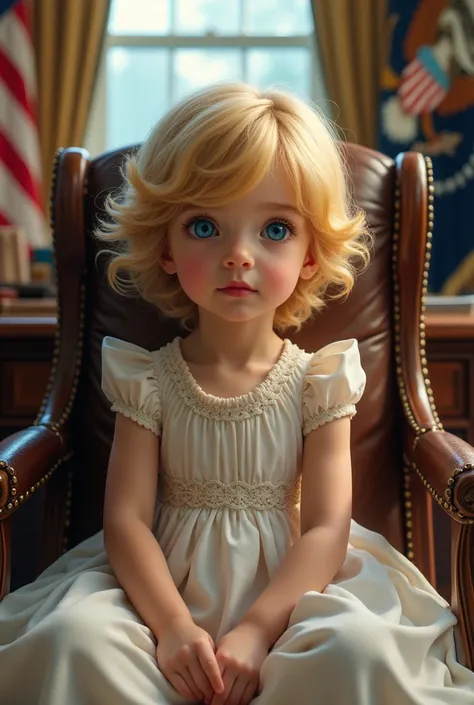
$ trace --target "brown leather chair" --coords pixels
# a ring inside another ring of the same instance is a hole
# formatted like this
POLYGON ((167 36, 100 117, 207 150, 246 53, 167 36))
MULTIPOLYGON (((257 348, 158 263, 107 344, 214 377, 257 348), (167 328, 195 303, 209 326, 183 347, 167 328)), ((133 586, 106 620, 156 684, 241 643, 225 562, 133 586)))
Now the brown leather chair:
MULTIPOLYGON (((433 179, 430 162, 417 153, 401 154, 395 161, 365 147, 347 145, 347 158, 357 201, 366 212, 375 240, 373 261, 345 303, 332 303, 293 339, 308 351, 314 351, 332 340, 357 337, 369 382, 353 423, 354 519, 381 533, 418 565, 431 582, 435 581, 432 513, 433 501, 439 504, 449 517, 453 543, 453 606, 458 615, 462 658, 469 667, 474 668, 474 449, 458 438, 443 431, 434 404, 426 367, 424 309, 433 220, 433 179)), ((148 349, 157 349, 180 332, 177 323, 166 320, 142 300, 122 298, 110 289, 104 279, 104 257, 96 261, 97 244, 91 236, 97 214, 101 212, 106 192, 120 185, 123 151, 110 152, 92 160, 82 149, 68 149, 58 153, 54 168, 52 214, 59 294, 59 323, 51 383, 35 425, 0 442, 0 594, 9 591, 12 518, 47 481, 46 507, 40 540, 42 568, 50 562, 67 546, 72 546, 101 528, 104 485, 114 420, 100 387, 102 338, 107 334, 128 340, 148 349)), ((138 468, 130 468, 140 482, 138 468)))

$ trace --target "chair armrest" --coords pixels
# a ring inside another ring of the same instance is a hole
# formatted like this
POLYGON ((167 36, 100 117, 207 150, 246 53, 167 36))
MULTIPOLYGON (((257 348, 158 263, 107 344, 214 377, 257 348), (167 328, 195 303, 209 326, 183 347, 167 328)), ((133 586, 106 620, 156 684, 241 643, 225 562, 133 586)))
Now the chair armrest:
POLYGON ((433 430, 420 434, 407 460, 410 468, 417 474, 433 498, 454 521, 451 525, 452 543, 452 593, 451 606, 458 618, 457 639, 458 659, 470 669, 474 669, 474 633, 472 627, 474 617, 474 448, 460 438, 441 430, 433 430))
POLYGON ((25 429, 9 436, 0 442, 0 521, 9 516, 25 503, 36 490, 47 481, 60 464, 71 456, 67 441, 58 433, 45 426, 37 425, 25 429))
POLYGON ((422 434, 418 437, 410 454, 407 459, 412 470, 416 472, 427 489, 438 504, 457 522, 465 524, 474 524, 474 448, 463 440, 452 434, 441 430, 433 430, 422 434))

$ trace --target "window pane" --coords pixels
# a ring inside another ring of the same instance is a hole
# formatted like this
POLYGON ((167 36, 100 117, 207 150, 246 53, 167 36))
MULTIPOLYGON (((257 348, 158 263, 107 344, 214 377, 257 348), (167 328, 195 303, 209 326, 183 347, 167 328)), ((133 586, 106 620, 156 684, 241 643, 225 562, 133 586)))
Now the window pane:
POLYGON ((248 49, 247 54, 247 81, 261 88, 265 88, 271 86, 290 90, 305 99, 311 98, 311 53, 307 48, 270 48, 248 49))
POLYGON ((241 33, 240 18, 240 0, 193 0, 175 0, 175 34, 200 36, 210 33, 220 35, 235 35, 241 33))
POLYGON ((119 35, 163 35, 171 33, 170 4, 170 0, 112 0, 111 8, 108 26, 108 30, 110 34, 119 35))
POLYGON ((267 0, 242 0, 245 4, 245 33, 250 35, 271 36, 305 35, 312 34, 314 26, 310 0, 267 0))
POLYGON ((174 62, 173 99, 179 100, 191 92, 212 83, 242 80, 241 63, 241 49, 179 49, 175 51, 174 62))
POLYGON ((153 124, 169 108, 169 50, 162 48, 119 48, 110 48, 107 55, 107 113, 106 122, 107 148, 113 149, 125 145, 143 141, 153 124))

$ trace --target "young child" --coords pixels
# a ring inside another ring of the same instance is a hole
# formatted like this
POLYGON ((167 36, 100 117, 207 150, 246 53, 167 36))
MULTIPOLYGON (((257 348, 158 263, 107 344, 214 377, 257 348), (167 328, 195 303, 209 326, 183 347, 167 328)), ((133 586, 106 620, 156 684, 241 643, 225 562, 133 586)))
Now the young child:
POLYGON ((453 634, 454 615, 416 568, 381 537, 351 522, 350 420, 366 385, 356 340, 337 341, 310 355, 279 335, 290 327, 299 326, 321 307, 329 283, 346 296, 354 283, 353 261, 368 261, 364 215, 350 203, 339 149, 321 118, 299 99, 276 91, 262 92, 245 85, 225 85, 200 91, 177 106, 157 125, 138 154, 127 162, 125 191, 107 205, 114 222, 102 226, 98 236, 115 247, 107 269, 111 284, 120 291, 136 290, 168 316, 179 317, 191 333, 151 353, 128 342, 106 337, 103 344, 103 390, 117 415, 106 488, 104 530, 60 558, 33 583, 8 596, 0 606, 0 701, 6 705, 149 705, 203 702, 213 705, 332 705, 473 705, 474 675, 456 662, 453 634))

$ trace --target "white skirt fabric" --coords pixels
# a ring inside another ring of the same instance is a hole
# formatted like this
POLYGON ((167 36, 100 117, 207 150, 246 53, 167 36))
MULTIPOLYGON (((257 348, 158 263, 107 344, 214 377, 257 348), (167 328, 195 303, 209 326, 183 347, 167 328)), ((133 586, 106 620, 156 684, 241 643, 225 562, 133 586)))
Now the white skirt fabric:
MULTIPOLYGON (((335 418, 353 416, 365 382, 356 341, 339 341, 311 356, 286 340, 280 359, 255 391, 232 399, 212 397, 199 387, 181 355, 179 339, 152 353, 118 339, 104 339, 103 388, 114 409, 160 435, 160 487, 154 531, 174 581, 197 624, 218 641, 241 617, 270 581, 278 565, 300 535, 300 515, 293 491, 303 459, 303 436, 335 418)), ((474 705, 474 675, 456 661, 453 631, 456 621, 448 606, 410 562, 379 536, 352 523, 347 559, 335 580, 323 593, 309 592, 298 601, 287 628, 262 665, 258 705, 474 705)), ((13 593, 0 604, 0 703, 7 705, 176 705, 185 703, 157 668, 155 637, 141 621, 116 580, 105 553, 102 533, 98 533, 59 559, 33 583, 13 593)), ((140 467, 132 468, 139 479, 140 467)))
MULTIPOLYGON (((474 701, 474 674, 456 662, 453 628, 456 620, 446 604, 415 567, 380 536, 352 523, 347 559, 336 579, 323 593, 309 592, 302 596, 291 615, 289 625, 268 656, 261 669, 260 690, 254 705, 313 705, 317 702, 346 705, 472 705, 474 701)), ((31 584, 9 595, 0 605, 0 702, 10 705, 174 705, 186 703, 158 670, 155 655, 156 643, 150 630, 143 624, 120 587, 107 560, 101 532, 64 555, 31 584)), ((214 638, 222 632, 225 600, 206 613, 204 623, 214 638)), ((208 573, 209 586, 200 586, 209 595, 216 594, 214 577, 208 573)), ((199 624, 199 614, 192 615, 199 624)))

